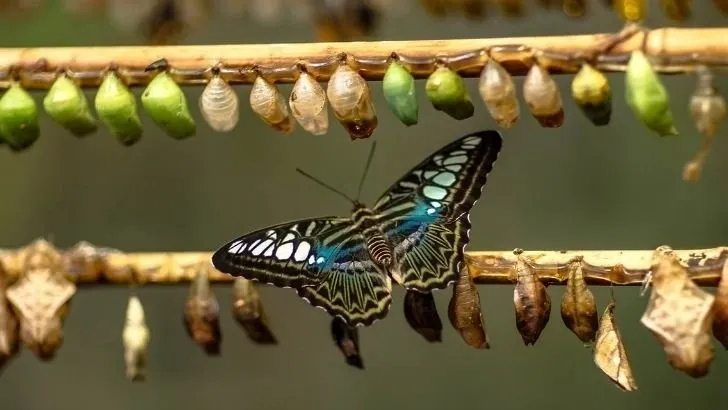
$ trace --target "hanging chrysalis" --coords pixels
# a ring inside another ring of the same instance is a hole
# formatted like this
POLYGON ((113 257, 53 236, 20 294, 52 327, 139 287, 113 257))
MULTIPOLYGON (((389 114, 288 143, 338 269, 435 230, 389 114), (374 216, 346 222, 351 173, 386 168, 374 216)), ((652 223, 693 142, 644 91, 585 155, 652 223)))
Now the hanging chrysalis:
POLYGON ((258 344, 270 345, 277 344, 277 340, 270 329, 266 315, 254 282, 241 277, 236 277, 233 287, 233 314, 235 319, 243 329, 250 340, 258 344))
POLYGON ((124 348, 124 354, 126 377, 132 381, 142 381, 146 379, 146 367, 147 351, 150 338, 150 331, 146 324, 144 310, 142 304, 137 296, 130 296, 128 302, 122 335, 122 339, 124 348))
POLYGON ((724 348, 728 350, 728 259, 724 263, 719 284, 716 291, 714 301, 712 307, 712 312, 714 317, 712 327, 713 336, 722 344, 724 348))
POLYGON ((477 349, 489 349, 489 343, 485 329, 478 291, 469 275, 467 268, 462 268, 459 274, 457 280, 453 286, 453 293, 448 306, 448 317, 451 324, 459 333, 465 342, 469 345, 477 349))
POLYGON ((527 75, 523 85, 523 97, 533 116, 543 128, 557 128, 562 126, 564 122, 564 112, 560 92, 557 84, 545 69, 538 64, 533 64, 527 75))
POLYGON ((726 102, 714 84, 713 74, 707 66, 700 65, 696 67, 697 85, 690 102, 690 112, 697 129, 702 136, 699 150, 685 166, 683 175, 683 179, 687 181, 695 181, 699 179, 704 163, 712 147, 716 135, 726 117, 726 102))
POLYGON ((400 64, 394 56, 393 56, 382 80, 382 86, 384 97, 390 109, 401 122, 407 126, 411 126, 417 124, 418 120, 418 112, 419 108, 415 88, 415 80, 408 70, 400 64))
POLYGON ((138 112, 136 100, 133 94, 116 74, 114 71, 109 71, 105 76, 100 86, 95 98, 95 108, 100 119, 109 130, 110 133, 124 146, 131 146, 140 140, 143 131, 141 121, 138 112))
POLYGON ((501 12, 505 16, 514 18, 523 16, 525 13, 525 9, 522 0, 493 0, 501 12))
POLYGON ((83 137, 89 135, 97 130, 97 124, 92 114, 87 100, 81 88, 68 77, 62 73, 54 82, 43 101, 44 109, 55 122, 67 130, 73 135, 77 137, 83 137))
POLYGON ((293 116, 303 129, 314 135, 323 135, 327 133, 329 125, 329 120, 326 97, 326 93, 322 86, 310 75, 304 71, 300 71, 299 77, 294 85, 289 98, 289 105, 293 116))
POLYGON ((691 4, 692 0, 661 0, 661 5, 664 12, 672 21, 682 22, 689 19, 692 14, 692 6, 691 4))
POLYGON ((348 365, 361 369, 364 369, 363 361, 360 353, 358 331, 357 327, 351 327, 339 317, 334 317, 331 322, 331 334, 334 341, 337 346, 343 354, 348 365))
POLYGON ((562 0, 562 9, 565 15, 571 18, 577 18, 582 17, 586 15, 586 0, 562 0))
POLYGON ((575 102, 590 121, 596 126, 603 126, 609 124, 612 112, 612 108, 611 89, 607 77, 601 72, 586 62, 575 76, 571 84, 572 96, 575 102))
POLYGON ((522 252, 520 249, 513 252, 519 257, 515 267, 516 285, 514 289, 513 300, 515 309, 516 321, 516 326, 522 338, 525 345, 534 345, 549 321, 551 309, 551 302, 550 297, 545 287, 526 260, 520 255, 522 252))
POLYGON ((0 270, 0 371, 6 363, 16 355, 19 350, 19 323, 6 296, 6 291, 8 286, 7 277, 4 271, 0 270))
POLYGON ((250 105, 254 112, 268 125, 277 130, 286 134, 290 134, 294 129, 295 124, 290 115, 284 98, 276 86, 259 75, 255 80, 250 95, 250 105))
POLYGON ((643 21, 645 19, 648 5, 646 0, 613 0, 614 6, 621 19, 635 23, 643 21))
POLYGON ((428 77, 425 87, 428 98, 436 110, 444 112, 456 120, 463 120, 472 117, 474 113, 474 107, 467 90, 466 84, 460 75, 448 67, 444 66, 440 66, 428 77))
POLYGON ((713 306, 714 296, 698 287, 690 278, 686 269, 670 248, 662 246, 655 251, 652 264, 652 288, 649 302, 641 320, 642 324, 650 330, 664 348, 669 364, 674 368, 698 379, 708 374, 709 367, 714 358, 714 348, 712 342, 711 331, 713 323, 713 306))
POLYGON ((413 290, 407 290, 405 294, 404 305, 404 312, 406 320, 410 327, 423 337, 427 341, 433 343, 442 341, 442 324, 438 314, 434 298, 431 292, 424 293, 413 290))
POLYGON ((576 260, 570 264, 566 288, 561 303, 561 316, 564 323, 584 344, 594 342, 598 326, 598 316, 596 303, 593 294, 587 287, 583 274, 581 260, 576 260))
POLYGON ((352 140, 370 138, 378 124, 378 120, 372 100, 371 91, 367 82, 354 70, 343 62, 338 67, 329 80, 327 88, 327 97, 336 117, 349 134, 352 140))
POLYGON ((17 83, 12 83, 9 88, 0 99, 0 134, 10 147, 16 151, 21 151, 26 149, 33 145, 38 139, 40 135, 40 131, 38 121, 38 112, 36 104, 32 96, 17 83))
POLYGON ((626 89, 625 94, 627 104, 637 117, 641 121, 651 130, 662 136, 676 136, 678 132, 674 125, 672 113, 669 106, 669 98, 667 92, 649 61, 642 51, 637 50, 632 52, 631 56, 626 69, 625 80, 626 89))
MULTIPOLYGON (((150 82, 141 97, 142 106, 154 123, 168 136, 178 140, 193 137, 196 133, 196 123, 189 110, 184 92, 166 71, 160 71, 150 82)), ((163 62, 160 68, 166 68, 166 62, 163 62)))
POLYGON ((638 388, 636 384, 620 332, 616 325, 614 314, 615 305, 613 299, 608 305, 601 317, 594 347, 594 362, 619 388, 625 391, 634 391, 638 388))
POLYGON ((514 126, 518 119, 520 114, 520 109, 513 80, 511 76, 498 62, 491 58, 486 64, 479 78, 478 89, 481 96, 490 114, 494 119, 498 126, 508 129, 514 126))
POLYGON ((195 276, 191 284, 188 298, 185 305, 183 320, 187 333, 203 350, 207 355, 216 356, 220 354, 220 346, 222 339, 219 323, 219 305, 214 293, 211 288, 208 275, 208 271, 206 267, 201 266, 197 271, 195 276))
POLYGON ((202 116, 214 131, 221 132, 228 132, 233 130, 239 121, 239 106, 238 98, 233 88, 216 72, 209 81, 199 98, 199 106, 202 116))

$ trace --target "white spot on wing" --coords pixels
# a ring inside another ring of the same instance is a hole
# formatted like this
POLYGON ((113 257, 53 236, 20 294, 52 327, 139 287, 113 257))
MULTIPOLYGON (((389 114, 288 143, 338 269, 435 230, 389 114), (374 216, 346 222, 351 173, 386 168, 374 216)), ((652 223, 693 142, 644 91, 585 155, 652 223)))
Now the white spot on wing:
POLYGON ((269 239, 266 239, 266 240, 262 242, 253 248, 251 249, 251 253, 256 256, 258 256, 263 253, 263 252, 267 247, 272 245, 273 241, 269 239))
POLYGON ((441 187, 433 186, 427 186, 423 187, 423 192, 425 196, 431 199, 437 200, 441 200, 447 195, 447 191, 441 187))
POLYGON ((456 175, 450 172, 442 172, 433 178, 433 182, 443 186, 450 186, 455 183, 456 179, 456 175))
POLYGON ((461 164, 466 163, 468 159, 467 156, 461 155, 457 155, 459 156, 451 156, 444 160, 444 164, 446 165, 457 164, 461 164))
POLYGON ((425 179, 430 179, 438 173, 438 171, 426 171, 424 174, 425 179))
POLYGON ((300 262, 304 261, 309 254, 311 247, 310 243, 306 242, 307 241, 304 241, 300 242, 294 254, 294 260, 298 262, 300 262))
POLYGON ((279 246, 276 250, 275 255, 277 259, 281 260, 285 260, 289 259, 292 255, 293 254, 294 246, 290 241, 279 246))
POLYGON ((447 165, 445 168, 451 171, 455 172, 459 172, 462 168, 462 166, 460 165, 447 165))
POLYGON ((234 254, 239 253, 243 248, 244 250, 243 246, 244 244, 242 240, 238 240, 240 241, 237 241, 232 244, 231 245, 228 250, 228 253, 234 254))

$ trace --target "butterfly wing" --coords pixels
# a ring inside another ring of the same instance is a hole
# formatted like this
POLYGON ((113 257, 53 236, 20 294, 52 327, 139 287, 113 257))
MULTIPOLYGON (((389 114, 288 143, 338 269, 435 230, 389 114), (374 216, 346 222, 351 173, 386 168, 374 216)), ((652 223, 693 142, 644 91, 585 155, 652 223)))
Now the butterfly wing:
POLYGON ((467 135, 447 145, 427 158, 392 186, 379 200, 373 209, 378 213, 380 226, 393 247, 394 263, 391 276, 406 288, 424 292, 447 287, 455 278, 464 260, 464 248, 469 241, 470 220, 469 213, 479 198, 502 145, 500 133, 496 131, 483 131, 467 135))
POLYGON ((372 261, 366 250, 364 238, 356 229, 351 219, 334 217, 306 219, 277 225, 259 230, 236 239, 224 245, 213 254, 211 263, 221 272, 282 287, 296 288, 299 295, 313 305, 322 308, 331 315, 340 317, 351 325, 368 325, 387 315, 391 301, 391 281, 388 275, 372 261))

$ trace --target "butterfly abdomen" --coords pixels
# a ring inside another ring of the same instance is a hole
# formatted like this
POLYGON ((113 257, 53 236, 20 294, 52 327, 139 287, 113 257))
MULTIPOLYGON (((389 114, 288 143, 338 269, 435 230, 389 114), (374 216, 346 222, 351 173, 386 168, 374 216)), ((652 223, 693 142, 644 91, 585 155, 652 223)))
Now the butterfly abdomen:
POLYGON ((375 262, 381 266, 386 267, 391 266, 392 260, 392 252, 388 243, 382 234, 378 232, 370 232, 366 237, 366 246, 370 255, 375 262))

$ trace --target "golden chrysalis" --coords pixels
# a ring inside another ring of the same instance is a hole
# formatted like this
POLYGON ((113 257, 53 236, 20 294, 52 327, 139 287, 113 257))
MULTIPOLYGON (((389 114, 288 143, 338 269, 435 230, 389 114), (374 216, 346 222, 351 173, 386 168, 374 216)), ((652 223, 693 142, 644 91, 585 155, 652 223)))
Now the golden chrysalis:
POLYGON ((442 324, 438 314, 434 298, 431 292, 424 293, 414 290, 407 290, 405 294, 404 305, 404 312, 406 320, 410 327, 423 337, 427 342, 442 342, 442 324))
POLYGON ((290 134, 294 129, 295 123, 290 115, 284 98, 276 86, 259 75, 255 80, 251 89, 249 101, 252 109, 266 124, 279 131, 286 134, 290 134))
POLYGON ((489 349, 489 343, 485 329, 478 291, 471 278, 466 267, 461 269, 456 282, 453 286, 453 293, 448 306, 448 317, 451 324, 459 333, 465 342, 469 345, 477 349, 489 349))
POLYGON ((144 310, 140 300, 137 296, 130 296, 128 302, 122 336, 126 376, 130 381, 142 381, 146 379, 146 367, 147 351, 150 339, 150 331, 146 324, 144 310))
POLYGON ((370 138, 378 124, 378 120, 373 102, 370 88, 366 81, 354 70, 343 62, 337 68, 329 80, 327 88, 327 97, 336 117, 349 134, 352 140, 370 138))
POLYGON ((513 295, 513 300, 515 309, 516 325, 518 331, 522 338, 525 345, 534 345, 537 341, 549 321, 551 309, 551 300, 546 288, 535 273, 527 260, 521 255, 522 251, 519 249, 513 252, 518 256, 515 268, 516 284, 513 295))
POLYGON ((220 345, 222 340, 222 336, 219 324, 219 304, 211 288, 208 275, 208 268, 201 264, 195 275, 190 287, 189 295, 184 308, 183 323, 188 334, 198 346, 200 346, 207 355, 216 356, 220 354, 220 345))
POLYGON ((564 112, 560 92, 557 84, 545 69, 538 64, 533 64, 527 75, 523 85, 523 97, 531 113, 541 126, 547 128, 557 128, 562 126, 564 122, 564 112))
POLYGON ((588 289, 583 275, 581 258, 572 262, 569 266, 569 272, 565 291, 561 303, 561 316, 564 323, 584 344, 594 342, 598 328, 598 316, 596 303, 592 292, 588 289))
POLYGON ((478 90, 490 114, 494 119, 497 125, 507 129, 513 127, 519 118, 520 112, 520 108, 516 93, 515 85, 511 76, 498 62, 491 58, 486 64, 479 78, 478 90))
POLYGON ((329 119, 327 107, 326 93, 322 86, 310 75, 307 72, 301 71, 297 80, 294 85, 289 98, 289 105, 293 116, 303 129, 314 135, 323 135, 327 133, 329 125, 329 119))
POLYGON ((614 6, 621 19, 635 23, 643 21, 645 19, 648 5, 646 0, 613 0, 614 6))

